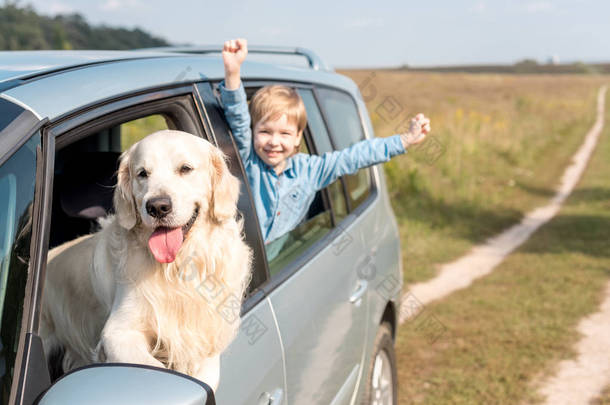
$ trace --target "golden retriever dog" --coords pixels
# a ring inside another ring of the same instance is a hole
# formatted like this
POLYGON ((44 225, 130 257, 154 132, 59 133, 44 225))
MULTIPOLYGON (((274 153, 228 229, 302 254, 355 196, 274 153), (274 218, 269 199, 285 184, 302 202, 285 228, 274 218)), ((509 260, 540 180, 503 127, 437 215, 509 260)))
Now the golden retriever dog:
POLYGON ((60 245, 49 252, 40 331, 50 366, 61 357, 61 372, 96 362, 135 363, 167 368, 188 374, 205 382, 215 390, 219 383, 219 356, 237 334, 242 297, 250 278, 251 251, 242 239, 242 222, 235 219, 239 182, 228 170, 222 152, 205 140, 181 131, 165 130, 150 135, 134 145, 121 156, 114 196, 115 215, 103 219, 101 231, 60 245))

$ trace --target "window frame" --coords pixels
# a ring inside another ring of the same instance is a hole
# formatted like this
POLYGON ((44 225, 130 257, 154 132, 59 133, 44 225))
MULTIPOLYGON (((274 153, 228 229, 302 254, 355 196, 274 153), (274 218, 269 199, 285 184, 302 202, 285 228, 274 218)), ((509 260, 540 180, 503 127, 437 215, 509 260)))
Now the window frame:
MULTIPOLYGON (((44 282, 46 275, 46 265, 50 233, 55 163, 55 154, 65 146, 90 135, 99 128, 110 126, 115 123, 124 122, 146 115, 151 109, 158 113, 162 104, 172 104, 179 98, 191 98, 194 107, 196 105, 192 85, 182 86, 169 89, 151 90, 121 97, 111 101, 101 101, 95 105, 73 110, 70 114, 49 123, 42 128, 42 137, 44 168, 44 175, 42 189, 41 224, 38 230, 40 237, 40 244, 39 261, 35 270, 38 275, 38 282, 39 288, 37 292, 35 310, 32 321, 33 331, 38 332, 41 310, 41 299, 44 292, 44 282)), ((195 110, 192 117, 195 125, 199 127, 196 135, 206 138, 200 118, 195 110)))
POLYGON ((31 403, 28 398, 32 394, 31 385, 39 387, 38 380, 46 381, 45 389, 51 384, 45 362, 44 371, 31 369, 37 365, 29 363, 40 362, 40 356, 43 352, 39 333, 42 299, 44 287, 52 211, 52 205, 55 159, 56 152, 66 145, 88 136, 98 128, 110 126, 114 123, 129 121, 130 117, 146 116, 151 109, 159 112, 171 109, 173 103, 176 110, 176 100, 190 100, 192 104, 192 111, 187 110, 182 113, 189 115, 192 124, 196 127, 196 135, 207 138, 201 123, 200 113, 197 108, 192 85, 182 86, 175 88, 150 91, 122 97, 108 101, 101 101, 96 105, 74 110, 69 114, 45 125, 41 124, 42 150, 37 176, 32 244, 37 253, 32 255, 30 273, 34 279, 31 293, 26 292, 31 299, 28 321, 28 339, 24 339, 22 350, 21 379, 13 388, 19 390, 16 403, 31 403), (30 350, 36 350, 39 354, 33 356, 30 350))
POLYGON ((197 135, 207 139, 206 133, 201 123, 201 115, 194 96, 193 86, 183 86, 173 89, 153 90, 146 93, 123 97, 114 101, 105 101, 93 106, 75 110, 68 115, 49 123, 48 118, 40 121, 20 145, 40 130, 41 146, 37 151, 36 174, 32 226, 32 236, 22 322, 9 403, 14 404, 33 404, 39 395, 52 385, 41 339, 39 333, 42 299, 45 281, 52 210, 54 172, 55 168, 55 154, 64 145, 68 145, 91 134, 99 127, 107 127, 116 122, 126 122, 125 118, 146 116, 149 110, 163 111, 160 107, 167 103, 165 111, 174 110, 175 115, 180 115, 176 102, 192 101, 192 111, 188 107, 181 113, 189 115, 197 135))
MULTIPOLYGON (((113 102, 99 104, 80 111, 73 112, 70 116, 49 125, 45 130, 53 139, 57 139, 54 150, 59 150, 72 143, 89 135, 98 128, 110 126, 117 123, 125 122, 159 112, 163 104, 168 104, 167 112, 173 108, 172 104, 180 98, 190 98, 194 106, 196 105, 192 86, 183 86, 175 89, 156 91, 127 98, 123 98, 113 102)), ((208 140, 200 116, 193 110, 195 114, 190 117, 195 122, 197 135, 208 140)), ((179 113, 175 107, 173 113, 179 113)))
POLYGON ((203 113, 204 121, 213 137, 217 141, 216 145, 225 153, 229 162, 229 168, 233 174, 237 176, 244 186, 246 193, 245 198, 240 198, 238 204, 245 204, 245 206, 238 207, 244 221, 244 231, 246 239, 253 251, 252 280, 256 286, 245 299, 242 305, 242 318, 266 296, 261 288, 269 279, 269 273, 264 245, 254 205, 251 189, 235 142, 219 101, 215 94, 216 88, 219 82, 200 82, 195 85, 196 93, 200 103, 200 107, 203 113))
MULTIPOLYGON (((268 273, 268 277, 267 282, 263 284, 262 288, 266 295, 289 278, 308 262, 314 256, 318 254, 329 241, 328 237, 335 231, 336 223, 334 211, 327 187, 321 190, 320 189, 323 202, 330 212, 332 229, 320 239, 315 242, 291 263, 287 265, 278 272, 272 276, 268 273)), ((267 85, 278 84, 300 89, 313 90, 314 86, 310 83, 294 81, 249 79, 243 78, 242 81, 244 89, 253 88, 260 88, 267 85)), ((310 154, 318 154, 317 148, 308 124, 303 133, 303 137, 309 150, 310 154)), ((269 270, 269 262, 265 254, 265 261, 269 270)), ((254 204, 252 204, 254 210, 254 204)))
POLYGON ((7 123, 4 127, 0 128, 0 165, 4 164, 15 152, 33 136, 35 132, 48 122, 48 119, 41 120, 32 112, 17 105, 12 102, 7 100, 0 94, 0 109, 3 104, 8 104, 19 107, 22 111, 13 117, 11 121, 7 123), (25 136, 21 135, 25 132, 25 136))

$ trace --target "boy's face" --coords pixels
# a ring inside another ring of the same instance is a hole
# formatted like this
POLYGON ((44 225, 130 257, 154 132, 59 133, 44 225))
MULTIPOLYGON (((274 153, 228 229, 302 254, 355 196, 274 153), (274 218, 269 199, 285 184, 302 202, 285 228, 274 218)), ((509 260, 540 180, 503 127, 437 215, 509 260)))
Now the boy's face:
POLYGON ((282 114, 278 119, 274 120, 270 119, 265 121, 261 121, 255 124, 253 134, 255 152, 265 163, 273 168, 277 174, 282 172, 286 164, 286 160, 297 151, 301 141, 301 133, 299 133, 296 123, 289 120, 286 114, 282 114))

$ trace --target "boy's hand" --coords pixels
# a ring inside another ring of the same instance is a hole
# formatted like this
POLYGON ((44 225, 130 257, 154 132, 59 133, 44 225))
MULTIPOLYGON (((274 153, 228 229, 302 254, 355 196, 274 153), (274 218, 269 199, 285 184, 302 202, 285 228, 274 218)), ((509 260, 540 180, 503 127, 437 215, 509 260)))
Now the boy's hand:
POLYGON ((225 72, 225 85, 227 89, 232 90, 239 88, 240 82, 240 68, 247 55, 247 41, 244 39, 237 39, 233 40, 227 41, 224 44, 222 54, 225 72))
POLYGON ((431 129, 430 124, 430 120, 423 115, 420 113, 410 120, 408 132, 401 134, 401 138, 403 145, 406 149, 410 146, 423 142, 427 134, 431 129))

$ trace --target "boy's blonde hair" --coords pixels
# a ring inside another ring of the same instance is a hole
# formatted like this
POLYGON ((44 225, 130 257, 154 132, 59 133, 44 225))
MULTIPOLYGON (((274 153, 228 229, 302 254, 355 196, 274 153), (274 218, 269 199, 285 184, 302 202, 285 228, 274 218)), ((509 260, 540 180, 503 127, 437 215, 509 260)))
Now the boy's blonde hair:
POLYGON ((298 134, 301 134, 305 128, 307 120, 306 110, 303 102, 296 89, 281 85, 271 85, 263 87, 256 92, 252 98, 249 107, 253 127, 258 123, 264 120, 280 118, 282 114, 286 114, 288 119, 296 124, 298 130, 298 134))

